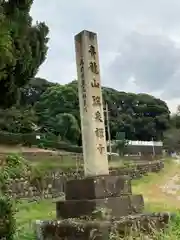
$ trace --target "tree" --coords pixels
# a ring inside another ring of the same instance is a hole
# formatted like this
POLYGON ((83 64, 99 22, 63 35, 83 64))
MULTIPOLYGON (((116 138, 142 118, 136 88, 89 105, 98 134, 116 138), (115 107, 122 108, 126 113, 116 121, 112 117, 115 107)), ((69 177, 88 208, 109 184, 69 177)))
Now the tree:
POLYGON ((119 155, 120 156, 124 156, 125 152, 125 150, 128 144, 128 140, 124 139, 120 140, 116 140, 115 142, 115 146, 114 144, 115 151, 117 151, 119 155))
POLYGON ((12 39, 10 33, 10 28, 6 18, 4 14, 3 8, 0 4, 0 30, 1 28, 0 35, 0 80, 4 78, 3 77, 7 75, 6 69, 5 66, 10 64, 14 64, 13 53, 12 55, 13 49, 12 39))
POLYGON ((56 116, 52 121, 53 125, 52 126, 54 130, 56 135, 60 135, 61 136, 61 140, 66 141, 64 140, 68 140, 72 142, 73 143, 77 143, 78 140, 80 136, 80 129, 78 123, 76 119, 72 114, 66 113, 61 113, 57 115, 56 116))
POLYGON ((49 117, 53 118, 60 113, 69 113, 75 116, 75 117, 79 117, 79 111, 78 106, 79 102, 78 98, 78 94, 77 90, 70 85, 60 85, 58 84, 56 85, 48 88, 41 96, 39 101, 36 105, 35 107, 39 117, 39 119, 42 124, 47 122, 49 118, 49 117))
POLYGON ((79 102, 77 89, 72 86, 68 84, 64 86, 57 84, 48 88, 41 96, 39 102, 35 106, 36 111, 39 118, 39 124, 43 129, 47 129, 51 132, 55 133, 56 135, 60 134, 62 138, 65 138, 74 142, 79 140, 80 136, 80 131, 79 110, 78 106, 79 102), (64 126, 68 126, 67 128, 64 126), (64 125, 63 127, 62 122, 64 125))
POLYGON ((18 109, 14 107, 13 107, 9 109, 1 109, 0 112, 0 129, 1 131, 5 131, 13 133, 30 133, 34 132, 35 128, 37 124, 37 118, 33 109, 18 109))
POLYGON ((35 76, 40 66, 44 61, 46 57, 47 49, 47 44, 48 40, 47 36, 49 31, 47 26, 43 23, 37 23, 36 25, 32 25, 32 19, 29 14, 30 10, 33 0, 10 0, 1 2, 0 7, 0 28, 2 25, 2 29, 0 37, 0 107, 9 107, 15 103, 19 95, 19 89, 23 86, 27 84, 29 80, 35 76))
POLYGON ((125 132, 117 132, 116 134, 116 138, 114 143, 112 147, 116 153, 117 151, 119 155, 119 156, 123 156, 125 154, 127 145, 128 145, 128 141, 129 140, 125 139, 125 132))
POLYGON ((39 101, 41 96, 47 89, 47 88, 52 86, 56 84, 47 81, 47 80, 40 78, 34 78, 30 80, 30 82, 22 88, 21 87, 20 95, 21 93, 20 100, 20 106, 26 106, 30 105, 32 106, 39 101))
POLYGON ((121 92, 119 92, 113 89, 107 88, 103 88, 103 97, 105 102, 107 102, 110 110, 110 118, 111 138, 115 140, 116 132, 126 132, 126 138, 130 140, 140 140, 149 141, 153 139, 156 140, 161 140, 163 137, 163 132, 169 128, 170 120, 170 113, 166 103, 163 101, 147 94, 136 94, 121 92))
POLYGON ((171 117, 171 124, 172 128, 175 128, 180 129, 180 104, 177 108, 177 109, 176 113, 172 114, 171 117))
POLYGON ((177 151, 179 152, 180 150, 180 130, 175 128, 170 128, 172 129, 167 130, 164 135, 164 137, 163 144, 165 149, 170 153, 177 151))
MULTIPOLYGON (((161 100, 149 95, 145 94, 134 94, 122 92, 119 92, 116 90, 108 88, 103 88, 103 96, 104 102, 107 102, 109 107, 110 126, 111 134, 111 139, 116 139, 116 132, 125 132, 126 139, 131 140, 143 140, 148 141, 153 139, 156 140, 163 140, 163 132, 169 128, 170 124, 170 113, 166 103, 161 100)), ((77 84, 76 80, 68 84, 64 85, 55 84, 57 85, 48 88, 41 96, 39 102, 35 106, 37 112, 39 117, 39 125, 49 128, 49 119, 55 119, 57 114, 67 113, 73 115, 76 119, 80 127, 80 122, 79 105, 77 84)))

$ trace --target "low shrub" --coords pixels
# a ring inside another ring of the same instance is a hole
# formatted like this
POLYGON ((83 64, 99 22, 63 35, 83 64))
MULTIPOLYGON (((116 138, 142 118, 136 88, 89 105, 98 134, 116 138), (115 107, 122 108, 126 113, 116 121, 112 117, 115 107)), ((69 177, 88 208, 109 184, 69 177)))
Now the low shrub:
POLYGON ((8 182, 14 179, 19 178, 24 175, 29 171, 29 167, 25 160, 21 157, 20 156, 15 154, 10 154, 12 155, 7 156, 5 160, 5 164, 1 167, 0 176, 0 239, 9 240, 13 240, 16 229, 16 223, 14 215, 15 215, 15 210, 13 201, 10 198, 6 193, 8 182))
POLYGON ((37 144, 36 135, 35 133, 24 134, 20 134, 12 133, 8 132, 0 131, 0 144, 7 145, 17 145, 19 144, 31 146, 31 145, 35 145, 37 144))
POLYGON ((11 240, 13 240, 13 237, 15 233, 16 227, 14 215, 15 213, 13 205, 12 200, 6 196, 0 196, 0 239, 11 240))

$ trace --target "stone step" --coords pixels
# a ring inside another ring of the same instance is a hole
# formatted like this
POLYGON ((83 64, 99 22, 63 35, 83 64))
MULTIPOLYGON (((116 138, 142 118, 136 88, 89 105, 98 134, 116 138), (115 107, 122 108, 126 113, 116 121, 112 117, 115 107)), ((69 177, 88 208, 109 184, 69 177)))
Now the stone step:
POLYGON ((144 214, 132 215, 124 217, 119 218, 114 220, 87 220, 69 219, 65 220, 39 221, 37 220, 35 224, 35 229, 37 240, 44 240, 48 239, 53 240, 61 239, 72 240, 90 240, 94 239, 103 240, 109 240, 110 234, 112 232, 119 233, 120 237, 127 236, 131 231, 131 236, 133 230, 141 234, 143 233, 146 237, 147 236, 154 233, 154 231, 159 231, 167 226, 172 216, 168 213, 152 213, 150 214, 144 214))
POLYGON ((81 179, 67 181, 65 189, 66 197, 67 200, 74 200, 93 199, 97 199, 109 197, 118 197, 122 195, 128 195, 132 194, 131 182, 130 177, 126 176, 115 176, 105 175, 107 176, 102 176, 88 177, 81 179))
POLYGON ((143 196, 141 195, 126 195, 128 196, 114 197, 110 197, 101 199, 85 200, 73 200, 57 201, 56 204, 56 213, 57 219, 78 218, 83 216, 87 216, 96 218, 96 212, 97 214, 100 210, 105 214, 109 214, 114 217, 126 216, 130 214, 133 214, 142 213, 142 212, 144 208, 144 203, 143 196))

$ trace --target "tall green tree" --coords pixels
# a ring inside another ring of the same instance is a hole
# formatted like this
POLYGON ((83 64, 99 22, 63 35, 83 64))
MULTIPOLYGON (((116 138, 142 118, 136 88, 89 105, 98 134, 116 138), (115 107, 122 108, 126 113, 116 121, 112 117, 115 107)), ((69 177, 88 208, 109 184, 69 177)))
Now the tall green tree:
POLYGON ((56 135, 60 135, 61 139, 61 140, 65 141, 67 140, 71 142, 76 144, 78 142, 80 135, 80 129, 77 120, 72 114, 66 113, 61 113, 57 115, 56 116, 52 121, 52 128, 54 131, 56 135))
POLYGON ((11 30, 10 25, 8 22, 4 13, 4 10, 2 4, 0 6, 0 80, 3 79, 4 76, 7 76, 8 72, 6 70, 6 63, 7 65, 11 64, 14 65, 15 61, 14 62, 13 51, 13 44, 11 36, 11 30))
POLYGON ((45 23, 38 23, 35 25, 32 24, 32 19, 30 15, 30 10, 33 0, 10 0, 6 1, 2 1, 0 5, 0 72, 0 106, 5 108, 15 104, 19 95, 19 90, 22 86, 26 85, 31 78, 35 76, 40 66, 44 61, 46 57, 47 51, 47 44, 48 40, 47 36, 49 31, 45 23))
POLYGON ((40 123, 43 124, 48 122, 50 117, 55 118, 57 114, 64 113, 69 113, 75 116, 76 118, 79 117, 79 108, 78 106, 79 102, 77 89, 72 86, 68 84, 66 85, 60 85, 56 85, 48 88, 41 96, 39 101, 36 105, 36 110, 39 117, 40 123))

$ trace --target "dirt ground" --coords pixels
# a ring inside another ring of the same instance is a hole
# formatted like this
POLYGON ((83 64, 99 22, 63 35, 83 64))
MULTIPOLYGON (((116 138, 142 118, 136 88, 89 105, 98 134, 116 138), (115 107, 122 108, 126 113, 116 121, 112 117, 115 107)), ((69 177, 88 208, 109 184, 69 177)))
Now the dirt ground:
POLYGON ((149 181, 141 183, 134 187, 134 191, 137 193, 142 193, 146 204, 150 203, 152 205, 156 205, 157 207, 169 210, 173 209, 180 209, 180 160, 179 163, 175 162, 173 164, 166 166, 166 168, 160 173, 156 176, 152 177, 153 178, 149 181))

